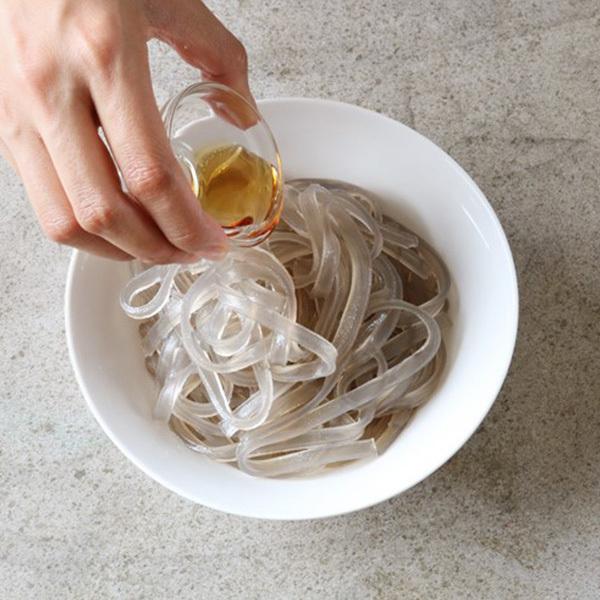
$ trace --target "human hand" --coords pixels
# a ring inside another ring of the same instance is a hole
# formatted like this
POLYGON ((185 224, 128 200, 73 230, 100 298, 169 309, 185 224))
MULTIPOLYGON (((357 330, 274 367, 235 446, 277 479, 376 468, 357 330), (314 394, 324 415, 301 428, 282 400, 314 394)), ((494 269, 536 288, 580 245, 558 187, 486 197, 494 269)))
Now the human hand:
POLYGON ((185 61, 198 68, 206 79, 227 84, 253 103, 247 80, 246 54, 243 46, 199 0, 51 0, 0 0, 0 151, 20 175, 43 230, 50 239, 106 257, 125 260, 135 257, 154 263, 187 262, 201 256, 217 258, 227 250, 227 239, 219 225, 203 212, 171 150, 152 92, 146 42, 154 36, 170 44, 185 61), (101 125, 130 194, 123 193, 112 158, 97 132, 101 125))

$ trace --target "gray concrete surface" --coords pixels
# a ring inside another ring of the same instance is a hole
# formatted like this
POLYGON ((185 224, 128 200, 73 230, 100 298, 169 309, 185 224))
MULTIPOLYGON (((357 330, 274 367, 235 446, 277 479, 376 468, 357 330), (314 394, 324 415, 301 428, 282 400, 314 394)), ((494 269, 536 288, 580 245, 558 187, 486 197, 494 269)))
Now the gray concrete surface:
MULTIPOLYGON (((403 496, 357 514, 318 522, 286 523, 261 522, 223 515, 182 500, 145 477, 116 450, 88 413, 71 373, 65 345, 62 300, 69 251, 43 240, 19 182, 3 163, 0 167, 0 405, 0 597, 8 600, 36 598, 369 598, 600 598, 600 141, 600 8, 596 0, 534 2, 530 0, 409 2, 405 0, 340 1, 221 0, 210 3, 248 47, 257 97, 288 95, 336 98, 378 110, 412 126, 441 145, 475 178, 497 211, 510 239, 519 273, 522 305, 520 335, 511 373, 491 413, 467 445, 437 473, 403 496)), ((196 76, 163 46, 151 46, 157 95, 161 100, 196 76)))

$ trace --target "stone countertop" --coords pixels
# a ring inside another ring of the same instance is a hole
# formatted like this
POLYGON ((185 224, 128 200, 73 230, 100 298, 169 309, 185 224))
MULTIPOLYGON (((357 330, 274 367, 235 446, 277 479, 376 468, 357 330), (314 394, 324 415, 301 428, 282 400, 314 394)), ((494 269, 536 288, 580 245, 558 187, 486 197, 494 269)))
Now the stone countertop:
MULTIPOLYGON (((600 598, 600 122, 600 7, 596 0, 534 2, 530 0, 409 2, 405 0, 342 1, 220 0, 210 4, 248 48, 256 97, 309 96, 340 99, 382 112, 415 128, 449 152, 476 180, 499 215, 513 249, 520 281, 521 315, 519 338, 510 374, 489 416, 463 449, 433 476, 400 497, 356 514, 314 522, 264 522, 229 516, 186 502, 143 475, 108 440, 85 407, 68 361, 63 324, 63 289, 70 252, 43 239, 18 180, 4 163, 0 164, 0 325, 0 596, 9 600, 37 598, 340 598, 531 598, 600 598)), ((196 75, 162 45, 151 45, 157 97, 161 101, 196 75)))

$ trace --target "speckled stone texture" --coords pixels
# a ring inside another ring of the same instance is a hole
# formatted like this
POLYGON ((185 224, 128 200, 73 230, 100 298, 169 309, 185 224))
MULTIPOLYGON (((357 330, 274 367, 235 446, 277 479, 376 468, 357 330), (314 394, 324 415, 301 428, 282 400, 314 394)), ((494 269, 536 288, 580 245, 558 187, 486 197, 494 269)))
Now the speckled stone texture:
MULTIPOLYGON (((220 514, 180 499, 143 475, 117 451, 87 411, 68 362, 63 325, 63 292, 69 251, 44 241, 18 181, 5 164, 0 164, 0 325, 0 597, 10 600, 71 598, 382 599, 453 598, 595 599, 600 597, 600 78, 600 7, 597 0, 500 1, 314 0, 218 0, 210 5, 248 47, 256 96, 311 96, 339 99, 381 111, 422 132, 455 157, 476 180, 496 210, 510 239, 519 274, 522 307, 519 339, 511 372, 493 410, 467 445, 435 475, 400 497, 357 514, 315 522, 287 523, 260 522, 220 514)), ((165 47, 154 44, 151 49, 157 96, 160 101, 196 76, 165 47)))

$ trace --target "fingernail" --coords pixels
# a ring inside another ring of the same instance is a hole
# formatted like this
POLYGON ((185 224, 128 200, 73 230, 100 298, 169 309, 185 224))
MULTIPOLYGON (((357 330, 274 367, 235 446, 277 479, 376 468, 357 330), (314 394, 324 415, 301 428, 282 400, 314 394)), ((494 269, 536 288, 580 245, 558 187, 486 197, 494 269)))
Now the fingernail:
POLYGON ((219 261, 223 259, 227 254, 229 250, 229 243, 224 244, 219 244, 215 245, 213 244, 206 245, 203 249, 198 255, 203 258, 206 258, 210 260, 219 261))
POLYGON ((226 255, 230 247, 230 243, 221 226, 215 220, 205 213, 202 220, 203 230, 201 233, 202 247, 194 254, 201 257, 209 258, 213 260, 220 260, 226 255))

